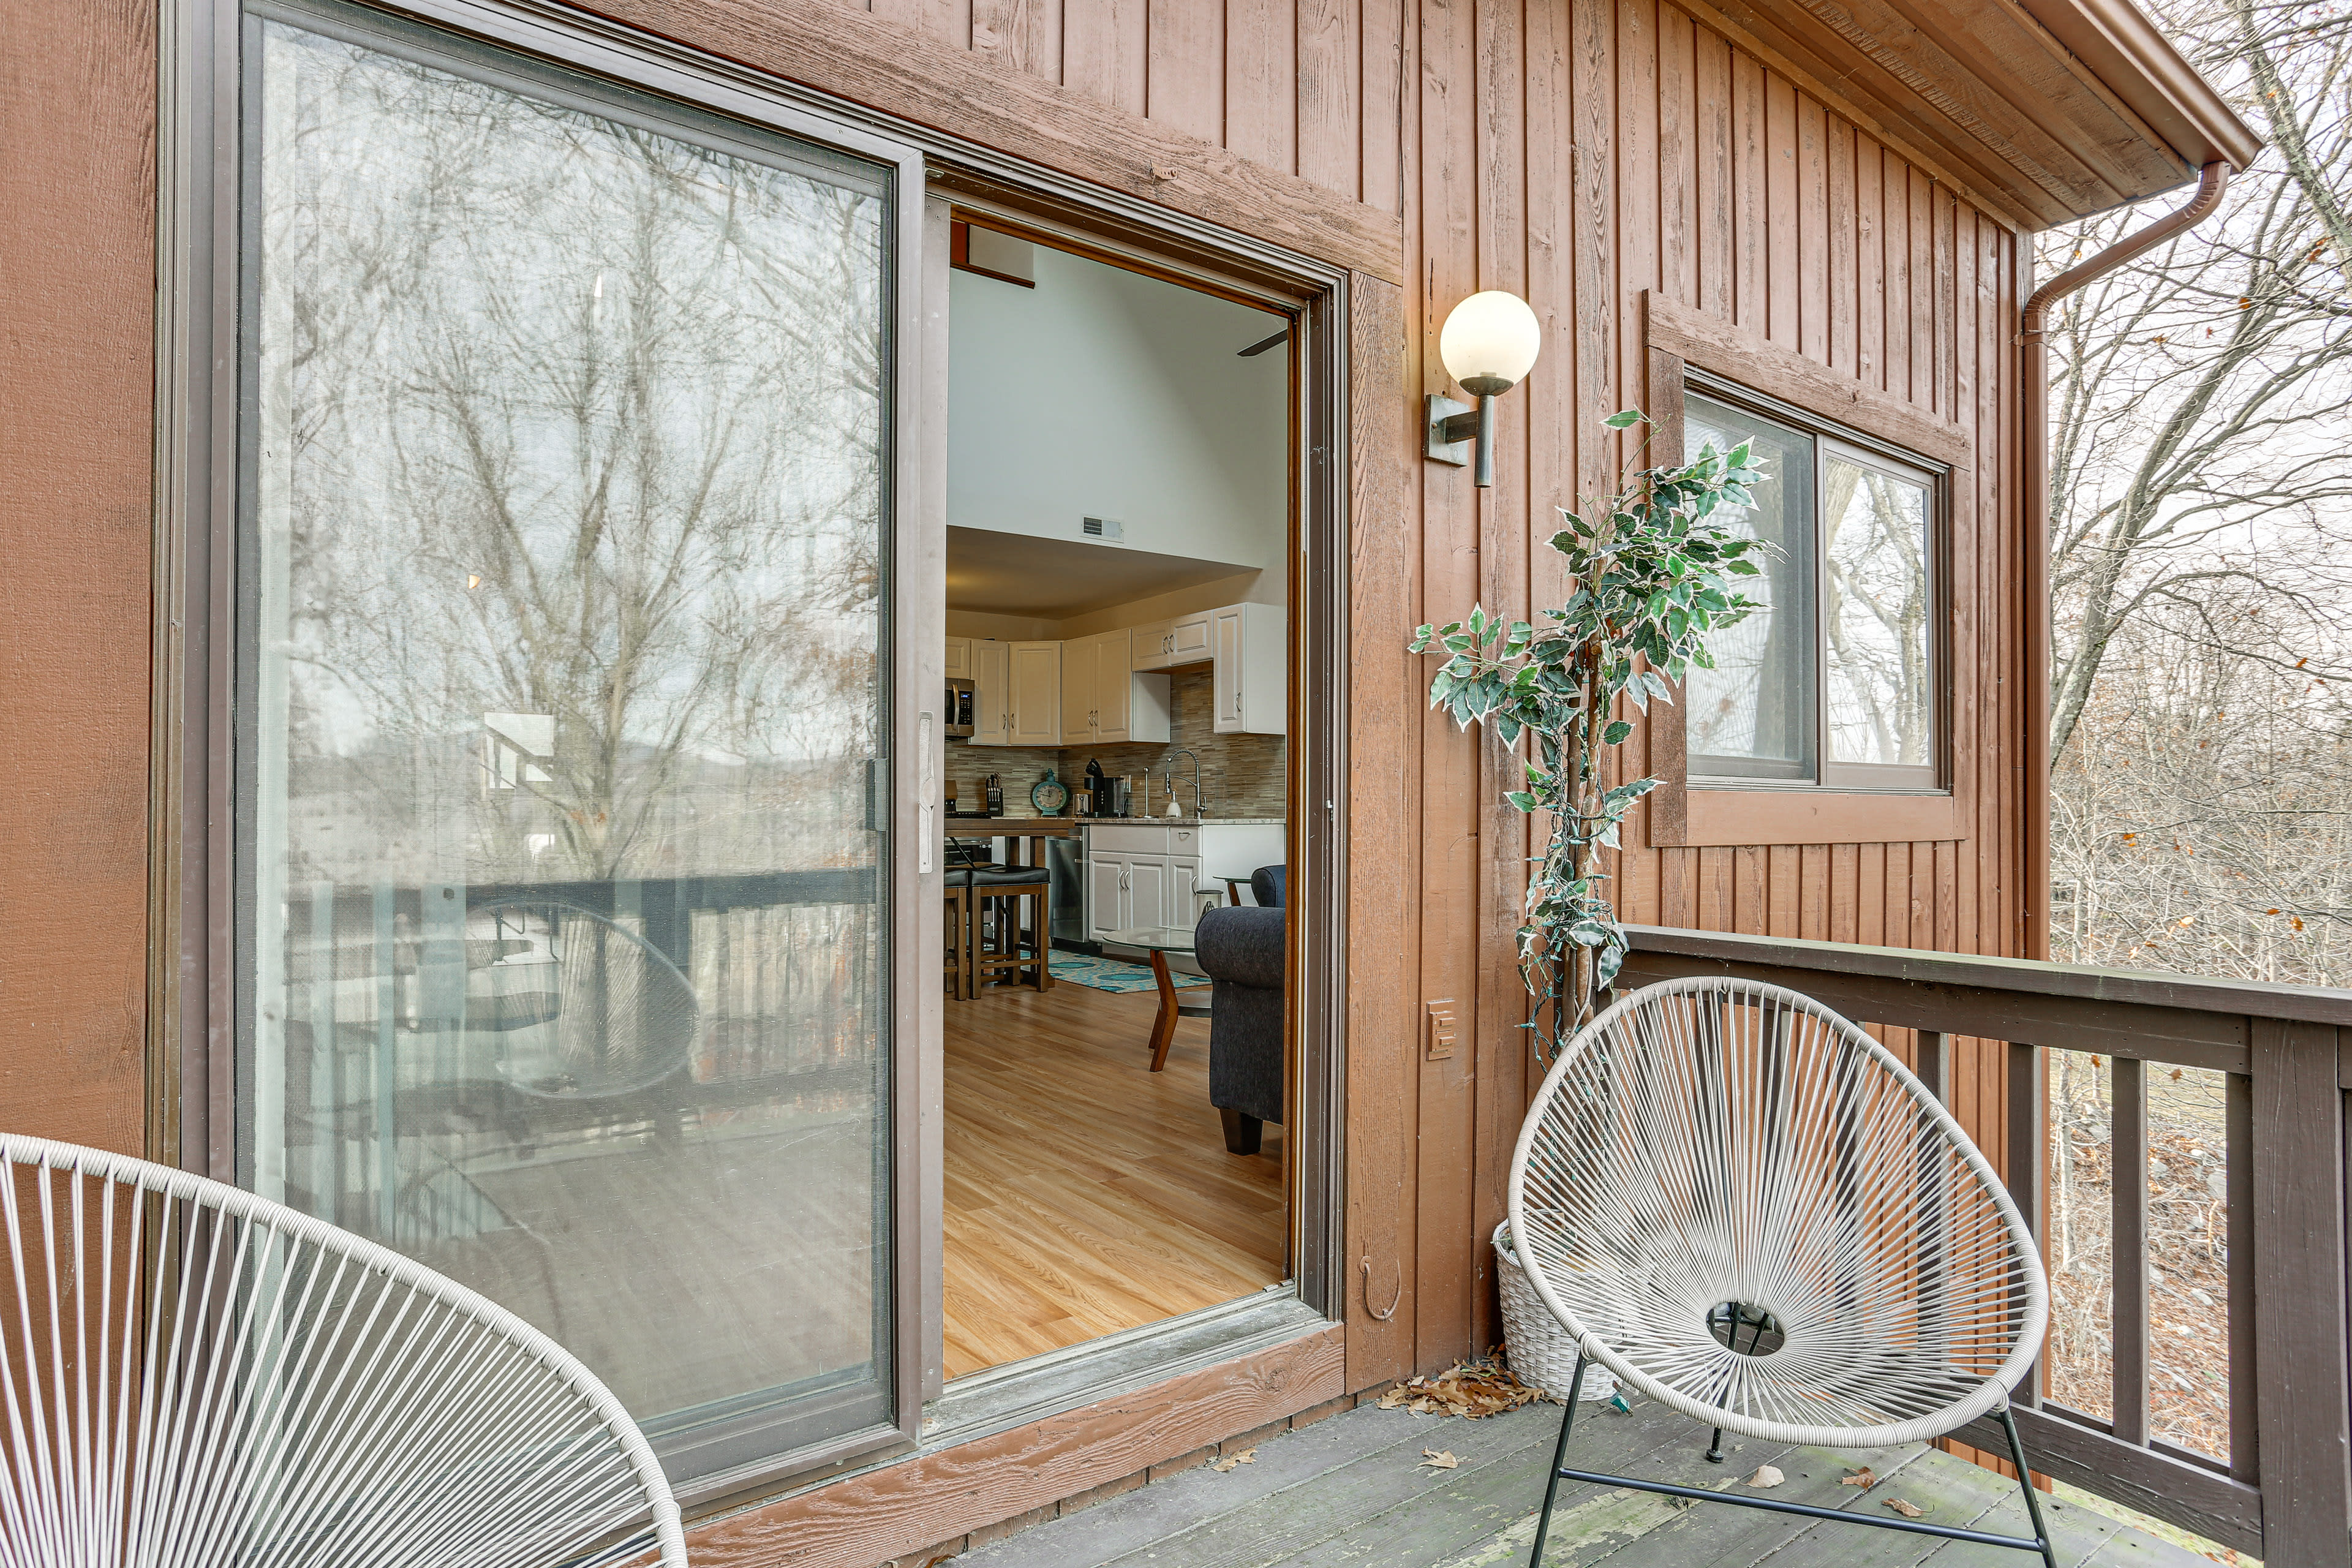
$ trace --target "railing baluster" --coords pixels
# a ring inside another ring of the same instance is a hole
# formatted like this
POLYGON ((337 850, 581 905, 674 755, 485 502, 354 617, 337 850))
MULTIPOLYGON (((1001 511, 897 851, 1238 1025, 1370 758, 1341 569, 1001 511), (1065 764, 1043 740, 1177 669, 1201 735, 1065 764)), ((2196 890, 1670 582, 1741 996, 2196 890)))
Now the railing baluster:
POLYGON ((2147 1442, 2148 1425, 2148 1261, 2147 1248, 2148 1169, 2145 1065, 2137 1058, 2111 1058, 2111 1214, 2113 1429, 2116 1438, 2137 1445, 2147 1442))
POLYGON ((2230 1469, 2232 1477, 2253 1485, 2259 1482, 2254 1310, 2255 1245, 2252 1219, 2252 1137, 2253 1106, 2251 1075, 2231 1073, 2225 1078, 2225 1219, 2228 1304, 2230 1469))
POLYGON ((1951 1036, 1945 1032, 1923 1028, 1916 1031, 1916 1075, 1939 1102, 1949 1108, 1951 1036))
MULTIPOLYGON (((2038 1243, 2046 1250, 2047 1231, 2043 1187, 2046 1135, 2044 1113, 2045 1089, 2041 1049, 2033 1046, 2011 1043, 2007 1048, 2007 1182, 2013 1198, 2038 1243)), ((2039 1406, 2042 1377, 2042 1361, 2039 1357, 2015 1391, 2013 1404, 2029 1408, 2039 1406)))

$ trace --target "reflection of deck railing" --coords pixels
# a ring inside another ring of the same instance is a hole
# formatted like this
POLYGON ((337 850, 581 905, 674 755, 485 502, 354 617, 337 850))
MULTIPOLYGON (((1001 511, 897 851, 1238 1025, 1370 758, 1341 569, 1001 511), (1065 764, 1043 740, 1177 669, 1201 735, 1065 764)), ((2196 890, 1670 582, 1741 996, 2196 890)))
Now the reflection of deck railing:
MULTIPOLYGON (((1788 985, 1872 1026, 1972 1127, 2001 1129, 2007 1150, 1989 1149, 2050 1252, 2046 1051, 2084 1052, 2105 1077, 2113 1172, 2147 1172, 2150 1090, 2169 1095, 2186 1070, 2220 1075, 2225 1177, 2216 1183, 2226 1234, 2216 1294, 2226 1324, 2221 1342, 2167 1350, 2210 1364, 2226 1361, 2225 1457, 2205 1454, 2151 1432, 2150 1182, 2110 1180, 2112 1404, 2106 1417, 2069 1409, 2049 1397, 2051 1353, 2018 1399, 2018 1419, 2038 1464, 2054 1477, 2277 1563, 2343 1563, 2352 1557, 2352 1483, 2347 1483, 2347 1437, 2352 1437, 2352 1381, 2347 1381, 2347 1117, 2352 1081, 2352 992, 2168 976, 1832 943, 1635 927, 1622 988, 1687 974, 1722 974, 1788 985)), ((1969 1437, 1997 1447, 1998 1430, 1987 1425, 1969 1437)))

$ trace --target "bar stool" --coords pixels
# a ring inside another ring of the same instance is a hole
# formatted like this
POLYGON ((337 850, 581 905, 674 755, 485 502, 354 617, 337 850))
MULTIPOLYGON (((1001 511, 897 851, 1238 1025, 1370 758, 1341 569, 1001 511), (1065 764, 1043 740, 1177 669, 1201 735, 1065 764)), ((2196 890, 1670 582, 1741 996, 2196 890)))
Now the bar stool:
POLYGON ((948 994, 954 1000, 969 1000, 972 993, 970 939, 970 910, 971 901, 967 872, 950 869, 944 889, 946 946, 943 967, 948 982, 948 994))
POLYGON ((970 873, 970 934, 965 949, 973 995, 985 984, 1009 983, 1032 985, 1041 992, 1053 988, 1050 968, 1050 879, 1045 868, 1007 867, 972 869, 970 873), (1024 906, 1034 907, 1034 921, 1024 929, 1024 906))

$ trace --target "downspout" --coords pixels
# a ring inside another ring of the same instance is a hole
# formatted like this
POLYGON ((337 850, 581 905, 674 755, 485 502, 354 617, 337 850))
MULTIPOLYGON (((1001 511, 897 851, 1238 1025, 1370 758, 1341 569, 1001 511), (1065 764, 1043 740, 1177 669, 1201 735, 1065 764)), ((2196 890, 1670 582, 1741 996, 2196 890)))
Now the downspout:
POLYGON ((2023 810, 2024 909, 2023 957, 2046 960, 2051 952, 2050 730, 2053 636, 2050 584, 2048 409, 2049 377, 2043 340, 2049 309, 2055 300, 2112 271, 2202 221, 2218 207, 2233 168, 2223 159, 2204 164, 2197 194, 2189 204, 2037 288, 2022 308, 2019 337, 2024 539, 2022 583, 2027 710, 2023 810))

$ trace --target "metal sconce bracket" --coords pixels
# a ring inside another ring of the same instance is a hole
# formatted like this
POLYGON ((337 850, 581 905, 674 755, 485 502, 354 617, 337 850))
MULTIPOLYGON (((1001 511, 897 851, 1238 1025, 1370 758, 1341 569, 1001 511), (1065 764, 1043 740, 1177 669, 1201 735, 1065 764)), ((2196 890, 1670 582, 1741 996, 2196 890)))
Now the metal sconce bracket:
POLYGON ((1430 458, 1458 466, 1475 461, 1475 484, 1483 489, 1494 483, 1495 395, 1482 395, 1475 408, 1438 395, 1429 395, 1426 399, 1427 423, 1425 455, 1430 458))
POLYGON ((1472 458, 1472 446, 1477 432, 1477 418, 1473 406, 1440 395, 1427 395, 1425 458, 1454 466, 1467 466, 1472 458))

